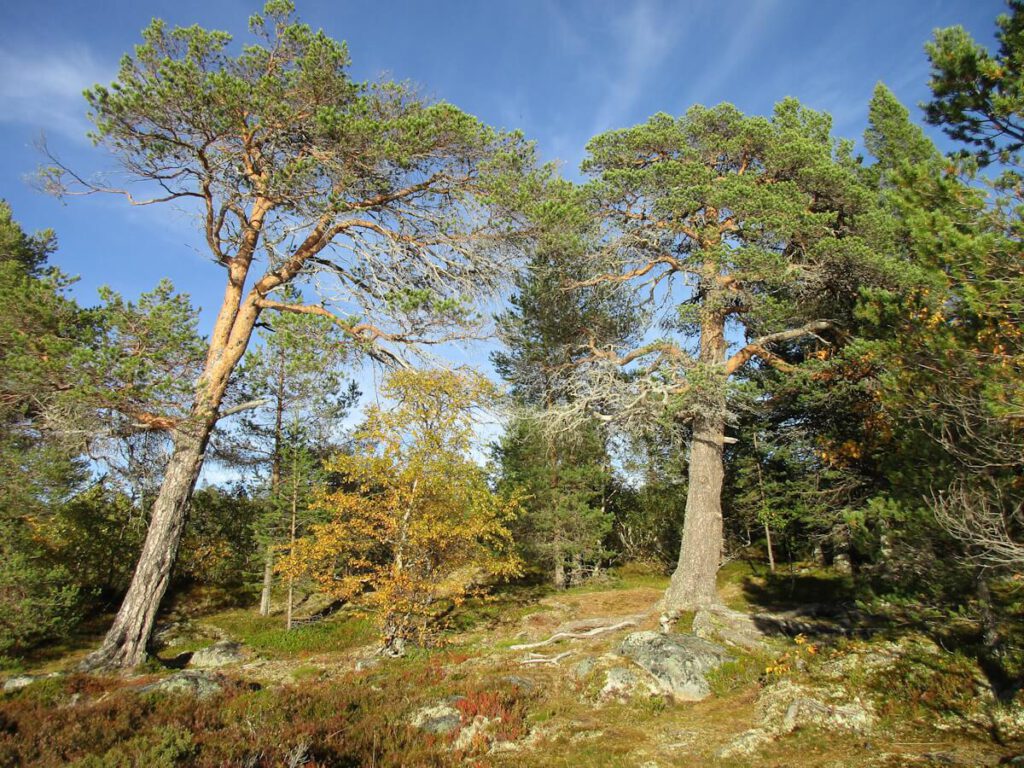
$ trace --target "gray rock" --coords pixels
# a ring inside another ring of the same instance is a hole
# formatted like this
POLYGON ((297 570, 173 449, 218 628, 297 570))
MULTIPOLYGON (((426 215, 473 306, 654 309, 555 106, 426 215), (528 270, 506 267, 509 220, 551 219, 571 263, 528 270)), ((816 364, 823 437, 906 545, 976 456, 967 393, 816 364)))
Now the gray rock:
POLYGON ((33 675, 19 675, 7 679, 4 683, 3 688, 4 693, 20 690, 28 686, 40 678, 33 675))
POLYGON ((586 657, 572 667, 572 675, 577 680, 582 680, 588 677, 592 671, 596 668, 597 664, 596 660, 591 657, 586 657))
POLYGON ((138 692, 177 693, 183 693, 192 695, 200 699, 215 695, 223 690, 222 685, 208 675, 198 671, 183 670, 155 683, 140 687, 138 692))
POLYGON ((763 727, 776 734, 787 734, 803 728, 821 728, 827 730, 841 730, 859 733, 868 733, 876 721, 870 705, 857 698, 845 700, 846 692, 841 689, 808 688, 784 679, 762 690, 758 698, 757 708, 763 727))
POLYGON ((11 677, 5 680, 3 686, 3 692, 7 693, 20 690, 40 680, 48 679, 61 676, 60 672, 54 672, 43 675, 30 675, 28 674, 11 677))
POLYGON ((238 642, 227 641, 220 641, 206 648, 194 652, 187 666, 198 669, 206 669, 215 668, 243 661, 245 657, 238 642))
POLYGON ((6 679, 2 689, 6 693, 20 690, 30 685, 38 679, 36 676, 28 675, 19 675, 6 679))
POLYGON ((622 700, 630 697, 640 684, 639 676, 629 669, 618 667, 605 671, 605 683, 600 692, 600 697, 605 700, 615 699, 622 700))
POLYGON ((622 641, 618 653, 629 658, 653 677, 660 691, 671 696, 678 701, 699 701, 710 695, 710 688, 705 675, 724 663, 733 659, 723 647, 707 640, 693 635, 669 635, 651 631, 631 633, 622 641))
POLYGON ((756 650, 764 648, 765 634, 750 615, 720 607, 715 609, 697 611, 692 622, 692 632, 699 637, 709 640, 719 640, 749 650, 756 650))
POLYGON ((498 720, 479 715, 460 731, 452 748, 457 751, 464 751, 481 742, 485 745, 489 745, 494 724, 498 722, 498 720))
POLYGON ((153 636, 153 644, 156 648, 161 649, 185 643, 193 643, 198 640, 216 641, 225 639, 224 633, 217 629, 197 624, 187 619, 181 619, 158 625, 153 636))
POLYGON ((415 727, 426 732, 437 734, 448 734, 460 727, 462 719, 461 714, 450 702, 442 702, 423 708, 414 713, 409 722, 415 727))
POLYGON ((875 721, 873 715, 859 704, 829 705, 815 699, 805 698, 798 698, 790 704, 783 718, 780 729, 785 734, 804 727, 819 727, 831 730, 837 729, 861 733, 869 731, 875 721))
POLYGON ((360 659, 355 663, 354 668, 356 672, 364 671, 371 669, 379 665, 381 660, 379 656, 375 655, 360 659))

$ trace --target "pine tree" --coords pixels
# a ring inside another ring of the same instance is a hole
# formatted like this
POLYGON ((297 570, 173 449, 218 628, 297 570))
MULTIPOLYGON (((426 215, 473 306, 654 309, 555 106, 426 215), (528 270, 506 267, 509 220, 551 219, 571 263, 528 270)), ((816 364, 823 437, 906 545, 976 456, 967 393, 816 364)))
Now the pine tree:
POLYGON ((533 148, 518 134, 495 131, 447 103, 429 103, 404 84, 359 84, 349 77, 346 46, 296 20, 289 0, 268 0, 263 13, 250 17, 251 44, 235 48, 228 33, 195 27, 171 28, 157 19, 143 32, 143 43, 122 59, 115 84, 86 91, 96 142, 112 151, 126 174, 125 185, 96 186, 57 163, 43 174, 49 187, 58 194, 116 192, 132 203, 196 204, 210 257, 220 267, 224 290, 186 417, 172 425, 172 448, 133 581, 103 645, 83 666, 133 667, 143 660, 159 605, 168 585, 191 497, 215 425, 225 414, 224 395, 264 311, 324 316, 337 324, 355 349, 392 364, 402 363, 401 348, 472 332, 475 318, 470 298, 491 293, 504 280, 520 234, 517 213, 541 192, 545 172, 535 172, 533 148), (323 305, 279 300, 284 285, 315 276, 329 279, 323 305), (139 201, 134 189, 157 189, 154 198, 139 201))
POLYGON ((886 233, 869 189, 859 181, 849 146, 830 137, 830 119, 789 99, 778 104, 772 118, 746 117, 730 105, 694 107, 678 119, 660 113, 641 126, 602 134, 590 142, 584 168, 593 178, 586 189, 605 225, 601 246, 575 286, 619 285, 644 312, 645 333, 593 346, 575 378, 574 397, 629 428, 665 418, 686 421, 691 431, 687 509, 679 559, 665 603, 669 613, 716 602, 715 578, 722 553, 723 534, 721 505, 730 377, 754 362, 790 371, 817 345, 838 345, 862 287, 888 280, 886 233), (731 348, 726 329, 743 330, 745 344, 731 348))
POLYGON ((541 236, 535 244, 527 270, 518 278, 507 310, 498 317, 498 334, 504 348, 491 356, 497 370, 509 383, 518 412, 495 451, 503 489, 522 493, 522 512, 515 525, 516 538, 530 562, 542 566, 560 589, 598 566, 606 555, 604 543, 612 527, 612 513, 607 502, 611 489, 611 462, 598 423, 586 419, 570 428, 554 432, 543 429, 546 412, 557 405, 568 406, 567 394, 561 386, 565 372, 587 353, 589 340, 620 334, 630 320, 627 305, 617 301, 615 292, 601 285, 584 291, 567 291, 564 287, 597 234, 592 220, 580 204, 580 191, 567 184, 551 191, 551 199, 534 212, 541 236))

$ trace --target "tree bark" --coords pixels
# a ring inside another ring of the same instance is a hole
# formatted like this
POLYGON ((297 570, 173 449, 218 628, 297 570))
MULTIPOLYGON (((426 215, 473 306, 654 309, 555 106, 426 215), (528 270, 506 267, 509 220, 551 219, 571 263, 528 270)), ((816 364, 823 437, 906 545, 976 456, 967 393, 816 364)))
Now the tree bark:
POLYGON ((157 611, 168 586, 186 520, 187 508, 203 462, 203 455, 214 422, 208 419, 192 429, 178 431, 174 438, 174 449, 158 496, 154 504, 149 529, 130 586, 114 622, 101 647, 83 662, 82 669, 109 667, 131 668, 142 662, 145 658, 157 611))
MULTIPOLYGON (((289 547, 289 554, 293 553, 296 540, 297 506, 298 494, 298 462, 296 453, 293 459, 291 513, 289 547)), ((293 626, 294 582, 294 578, 289 574, 288 583, 286 617, 286 628, 289 632, 293 626)))
POLYGON ((770 568, 770 572, 774 573, 776 569, 770 525, 768 519, 761 458, 758 448, 757 441, 757 434, 755 429, 753 437, 753 446, 755 450, 755 455, 762 511, 762 521, 766 538, 767 552, 770 568))
POLYGON ((693 422, 693 434, 688 475, 689 483, 683 534, 678 563, 665 596, 665 613, 674 614, 717 604, 716 578, 721 558, 723 535, 721 500, 724 472, 722 453, 725 420, 719 415, 697 415, 693 422))
POLYGON ((273 582, 274 562, 274 544, 267 544, 265 549, 263 579, 259 612, 260 616, 268 616, 271 611, 271 594, 273 582))
MULTIPOLYGON (((710 260, 702 280, 708 287, 707 308, 702 316, 698 358, 706 373, 708 379, 699 383, 692 422, 692 436, 688 469, 688 490, 683 532, 678 563, 665 596, 665 626, 682 612, 717 605, 716 579, 723 547, 723 528, 721 498, 724 476, 723 446, 727 372, 725 368, 727 346, 725 335, 726 313, 720 308, 725 304, 719 282, 717 264, 710 260)), ((709 209, 709 218, 716 221, 717 213, 709 209)))

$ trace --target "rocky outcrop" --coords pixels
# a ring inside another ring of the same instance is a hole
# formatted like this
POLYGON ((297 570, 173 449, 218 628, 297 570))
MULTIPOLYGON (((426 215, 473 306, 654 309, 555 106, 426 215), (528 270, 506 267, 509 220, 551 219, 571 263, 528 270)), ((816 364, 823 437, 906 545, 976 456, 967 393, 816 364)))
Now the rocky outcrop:
POLYGON ((693 635, 677 635, 647 631, 633 633, 624 638, 618 649, 619 654, 629 658, 655 681, 658 690, 678 701, 698 701, 707 697, 711 691, 705 675, 724 663, 733 660, 725 648, 710 641, 693 635))
POLYGON ((206 648, 200 649, 193 653, 187 666, 197 669, 207 669, 216 668, 243 661, 246 658, 239 643, 225 640, 216 643, 206 648))
POLYGON ((866 733, 874 725, 875 717, 869 703, 863 702, 859 697, 847 698, 849 694, 845 691, 831 692, 825 689, 804 687, 788 680, 783 680, 764 689, 759 697, 757 706, 760 719, 767 729, 777 734, 786 734, 802 728, 815 727, 859 733, 866 733))
POLYGON ((614 667, 605 671, 605 682, 599 694, 601 700, 627 700, 635 693, 642 689, 650 692, 652 686, 648 685, 645 686, 638 673, 622 667, 614 667))
POLYGON ((747 757, 758 751, 761 747, 774 740, 775 736, 772 732, 764 728, 755 728, 744 732, 716 751, 715 756, 719 759, 727 759, 741 757, 747 757))
POLYGON ((711 609, 703 609, 696 612, 692 624, 692 632, 699 637, 709 640, 718 640, 746 650, 755 651, 764 648, 765 634, 751 615, 721 607, 711 609))
POLYGON ((461 712, 454 706, 452 701, 448 700, 417 710, 410 719, 410 723, 416 728, 433 734, 450 734, 460 727, 462 720, 461 712))
POLYGON ((822 689, 804 687, 788 680, 782 680, 764 689, 756 702, 761 726, 743 732, 714 753, 718 759, 748 757, 777 738, 805 728, 818 728, 829 731, 844 731, 862 734, 870 731, 875 723, 875 717, 870 705, 855 697, 851 700, 836 700, 835 693, 822 689))

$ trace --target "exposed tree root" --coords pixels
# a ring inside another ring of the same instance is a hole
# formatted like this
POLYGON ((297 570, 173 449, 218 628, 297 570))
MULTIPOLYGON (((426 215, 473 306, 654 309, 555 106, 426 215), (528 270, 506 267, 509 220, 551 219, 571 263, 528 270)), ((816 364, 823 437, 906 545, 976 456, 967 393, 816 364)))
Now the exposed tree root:
POLYGON ((638 618, 630 617, 613 624, 608 624, 615 619, 596 619, 573 622, 574 625, 579 626, 581 631, 563 631, 557 632, 545 640, 533 643, 513 645, 510 649, 514 651, 525 650, 542 647, 567 639, 571 640, 588 639, 619 630, 626 627, 637 626, 638 618), (582 627, 591 627, 583 631, 582 627))

